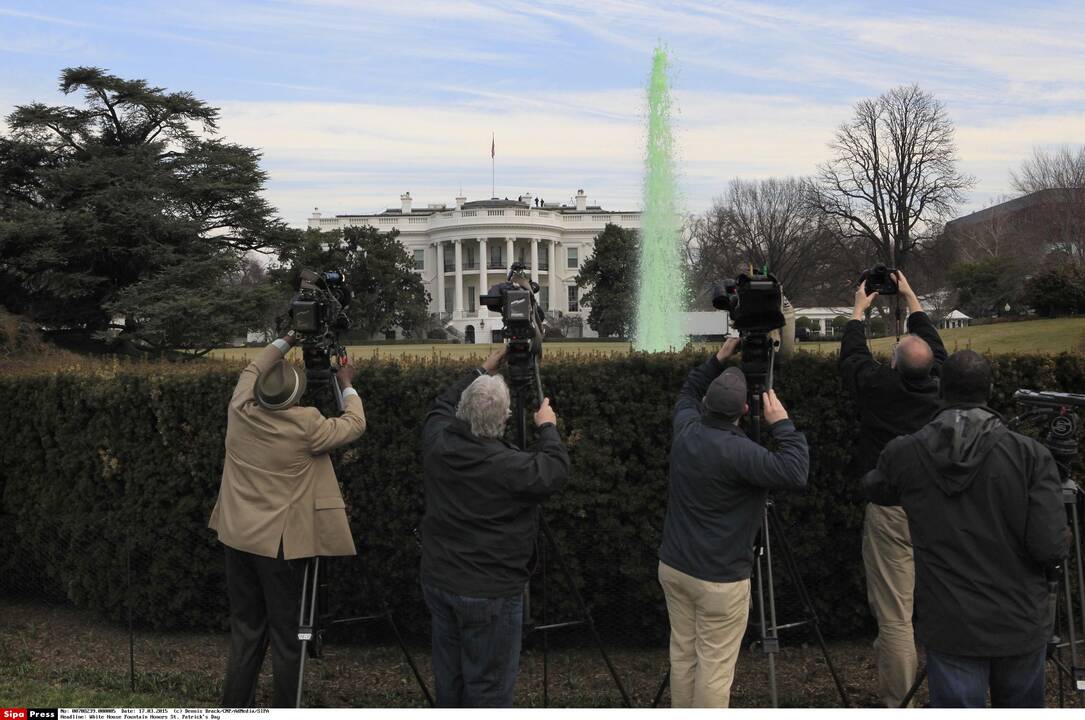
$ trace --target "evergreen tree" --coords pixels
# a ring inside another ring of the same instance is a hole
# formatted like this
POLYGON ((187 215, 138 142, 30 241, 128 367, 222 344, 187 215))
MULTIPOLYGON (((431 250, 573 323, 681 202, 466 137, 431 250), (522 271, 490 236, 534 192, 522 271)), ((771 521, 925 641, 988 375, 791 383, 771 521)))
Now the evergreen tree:
POLYGON ((141 349, 161 349, 176 329, 186 339, 185 347, 209 346, 228 325, 231 337, 264 320, 249 314, 268 297, 263 288, 249 288, 263 299, 251 303, 238 288, 229 298, 200 300, 200 293, 222 291, 248 251, 280 251, 297 241, 298 232, 288 229, 260 195, 267 176, 260 168, 258 151, 216 138, 219 111, 186 92, 170 92, 141 80, 125 80, 95 67, 64 69, 59 88, 65 95, 82 92, 81 106, 53 106, 37 103, 19 106, 6 118, 11 134, 0 137, 0 301, 12 311, 30 316, 36 323, 88 339, 112 329, 141 349), (192 302, 186 312, 160 314, 183 297, 192 302), (160 330, 179 323, 185 325, 163 334, 160 330), (178 300, 165 303, 172 290, 178 300))
MULTIPOLYGON (((586 289, 581 302, 589 308, 588 323, 601 337, 629 337, 635 326, 635 301, 638 246, 638 237, 634 231, 608 223, 600 234, 595 237, 593 254, 582 266, 576 280, 578 286, 586 289)), ((675 309, 683 309, 683 288, 675 288, 675 309)))

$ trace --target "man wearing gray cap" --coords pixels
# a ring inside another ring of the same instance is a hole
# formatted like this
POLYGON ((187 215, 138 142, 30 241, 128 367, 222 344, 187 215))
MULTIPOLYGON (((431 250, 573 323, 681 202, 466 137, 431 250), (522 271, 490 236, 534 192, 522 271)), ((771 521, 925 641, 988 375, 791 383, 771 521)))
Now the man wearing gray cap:
POLYGON ((739 339, 728 339, 715 355, 689 373, 676 403, 670 459, 668 504, 659 556, 659 579, 665 594, 670 624, 670 687, 673 707, 727 707, 738 653, 747 624, 754 553, 753 544, 761 524, 768 488, 803 488, 807 483, 809 456, 806 438, 796 430, 773 389, 763 394, 764 418, 778 450, 770 451, 747 438, 737 423, 748 411, 746 378, 739 368, 722 365, 738 349, 739 339))
POLYGON ((293 331, 264 348, 242 372, 229 405, 225 447, 226 451, 219 495, 209 523, 225 548, 227 589, 230 607, 231 646, 223 694, 224 707, 249 707, 254 704, 256 683, 268 644, 272 651, 274 688, 272 702, 275 707, 293 707, 296 698, 300 649, 297 631, 302 575, 310 557, 355 555, 355 549, 345 510, 345 506, 328 452, 357 439, 364 432, 366 423, 361 399, 351 385, 354 367, 346 364, 337 371, 344 407, 341 417, 325 418, 316 408, 297 405, 307 385, 304 369, 287 362, 284 357, 294 342, 293 331))

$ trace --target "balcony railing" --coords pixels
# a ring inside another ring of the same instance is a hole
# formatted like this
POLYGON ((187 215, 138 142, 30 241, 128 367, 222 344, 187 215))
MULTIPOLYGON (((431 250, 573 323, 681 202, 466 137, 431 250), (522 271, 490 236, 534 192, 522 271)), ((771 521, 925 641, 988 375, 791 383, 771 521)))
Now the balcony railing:
POLYGON ((444 271, 447 272, 452 272, 455 270, 455 266, 453 262, 445 262, 444 265, 444 271))
POLYGON ((464 261, 462 269, 465 270, 479 270, 479 263, 476 261, 464 261))
POLYGON ((501 260, 490 260, 487 265, 487 269, 492 270, 503 270, 507 267, 505 263, 501 260))

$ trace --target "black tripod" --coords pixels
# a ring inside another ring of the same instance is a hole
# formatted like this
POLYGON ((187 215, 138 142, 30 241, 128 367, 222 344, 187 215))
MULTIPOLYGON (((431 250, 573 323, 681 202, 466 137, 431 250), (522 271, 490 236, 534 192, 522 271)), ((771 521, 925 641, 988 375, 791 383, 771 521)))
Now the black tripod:
MULTIPOLYGON (((549 707, 549 633, 556 630, 579 626, 587 628, 626 707, 632 707, 632 700, 603 645, 592 617, 583 600, 540 507, 537 516, 542 539, 537 542, 539 565, 541 576, 542 623, 536 625, 530 619, 530 592, 525 588, 525 632, 540 632, 542 636, 543 658, 543 705, 549 707), (564 575, 580 617, 570 621, 549 623, 547 559, 551 554, 559 570, 564 575)), ((509 363, 512 404, 512 418, 515 425, 515 443, 521 449, 527 448, 527 403, 529 395, 534 393, 540 405, 543 399, 538 365, 536 359, 511 357, 509 363)))
MULTIPOLYGON (((1071 476, 1071 465, 1077 454, 1077 417, 1072 408, 1085 406, 1085 395, 1019 390, 1014 395, 1015 399, 1029 408, 1025 412, 1009 421, 1008 428, 1015 429, 1031 423, 1047 424, 1047 432, 1042 442, 1050 451, 1059 470, 1063 501, 1072 535, 1070 553, 1059 565, 1048 573, 1049 600, 1051 631, 1047 647, 1047 659, 1055 667, 1058 680, 1059 707, 1065 707, 1065 680, 1078 693, 1079 705, 1085 708, 1085 655, 1079 651, 1079 645, 1085 643, 1085 573, 1081 524, 1085 494, 1071 476), (1080 618, 1074 610, 1074 583, 1076 579, 1080 618), (1068 666, 1063 654, 1068 648, 1070 662, 1068 666), (1065 629, 1067 640, 1061 638, 1060 627, 1065 629)), ((925 667, 920 670, 915 682, 900 706, 907 707, 927 676, 925 667)))
MULTIPOLYGON (((834 681, 844 707, 850 707, 850 700, 830 656, 820 628, 820 622, 799 571, 798 566, 773 500, 768 497, 763 511, 762 525, 755 543, 754 587, 756 595, 760 644, 764 653, 768 655, 768 675, 771 707, 779 707, 776 680, 775 656, 779 651, 779 631, 809 625, 812 629, 834 681), (772 554, 772 537, 777 537, 784 565, 804 611, 804 619, 782 625, 777 623, 772 554)), ((742 370, 749 384, 750 426, 749 438, 760 445, 763 419, 763 393, 772 387, 775 347, 772 339, 764 333, 750 333, 743 339, 742 370)), ((657 707, 669 680, 669 669, 657 691, 652 707, 657 707)))
MULTIPOLYGON (((360 549, 355 558, 355 573, 360 575, 367 595, 376 598, 379 611, 371 614, 345 618, 331 618, 327 615, 321 615, 318 610, 327 594, 328 583, 321 574, 321 557, 313 557, 304 570, 299 608, 298 638, 301 643, 296 702, 295 707, 302 708, 306 657, 321 658, 325 633, 330 627, 383 620, 387 623, 429 706, 434 707, 434 700, 409 651, 385 597, 368 572, 364 560, 364 549, 360 549)), ((343 410, 342 394, 336 377, 328 363, 309 365, 310 355, 306 353, 308 387, 314 404, 318 406, 329 406, 327 396, 331 395, 339 413, 343 410)), ((347 355, 341 347, 335 350, 343 363, 347 355)))

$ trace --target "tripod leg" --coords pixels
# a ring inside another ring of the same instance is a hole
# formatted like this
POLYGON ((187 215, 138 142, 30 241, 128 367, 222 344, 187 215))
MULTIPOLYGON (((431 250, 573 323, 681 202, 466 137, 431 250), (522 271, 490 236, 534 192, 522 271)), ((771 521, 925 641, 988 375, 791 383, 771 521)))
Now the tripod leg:
POLYGON ((820 628, 820 622, 806 587, 800 575, 798 565, 788 540, 782 529, 782 524, 776 511, 775 505, 770 505, 769 510, 769 520, 779 541, 779 549, 784 559, 786 569, 813 630, 818 643, 842 701, 844 708, 851 707, 850 698, 831 658, 820 628))
POLYGON ((319 557, 314 557, 304 571, 299 614, 299 624, 298 637, 301 642, 296 701, 295 708, 302 708, 303 689, 305 665, 309 642, 313 639, 313 634, 316 606, 318 587, 319 557))
POLYGON ((402 653, 410 668, 429 706, 434 707, 435 701, 418 668, 409 651, 397 625, 394 620, 391 609, 382 597, 383 612, 390 628, 391 628, 402 653))
POLYGON ((918 691, 926 677, 927 673, 927 669, 925 665, 919 670, 915 681, 903 699, 898 708, 908 708, 914 697, 918 691))
POLYGON ((774 708, 778 707, 778 697, 775 667, 775 656, 778 651, 778 638, 776 634, 774 596, 771 586, 771 557, 769 553, 769 539, 768 510, 764 509, 761 533, 761 545, 756 555, 755 570, 758 601, 760 639, 763 653, 767 655, 769 689, 771 706, 774 708), (770 608, 766 617, 766 606, 770 608), (766 603, 766 591, 768 595, 768 603, 766 603))
POLYGON ((1081 625, 1079 636, 1074 610, 1071 586, 1070 557, 1064 562, 1064 583, 1066 590, 1066 613, 1070 650, 1071 666, 1073 674, 1073 682, 1078 692, 1080 705, 1085 708, 1085 658, 1078 651, 1078 642, 1085 642, 1085 569, 1083 569, 1082 544, 1078 497, 1082 493, 1077 489, 1075 497, 1075 502, 1068 504, 1070 525, 1073 543, 1072 554, 1076 569, 1079 608, 1081 625))
MULTIPOLYGON (((541 575, 541 589, 543 609, 543 627, 549 626, 548 609, 547 549, 545 543, 539 547, 539 555, 541 575)), ((542 638, 543 648, 543 708, 549 708, 549 646, 548 642, 549 632, 544 629, 542 638)), ((541 520, 541 508, 539 511, 541 520)))
POLYGON ((622 698, 625 707, 632 707, 632 700, 611 661, 599 636, 592 617, 583 601, 579 591, 567 566, 545 519, 540 512, 540 526, 557 563, 559 569, 565 576, 578 609, 622 698))
POLYGON ((392 631, 398 645, 429 707, 435 707, 435 701, 416 664, 394 619, 393 613, 385 596, 370 574, 366 565, 362 559, 362 553, 356 556, 356 564, 363 577, 363 585, 370 593, 376 597, 381 609, 381 613, 392 631))
POLYGON ((662 698, 664 692, 669 684, 670 671, 668 666, 668 669, 665 673, 658 688, 651 705, 652 708, 657 708, 662 698))

